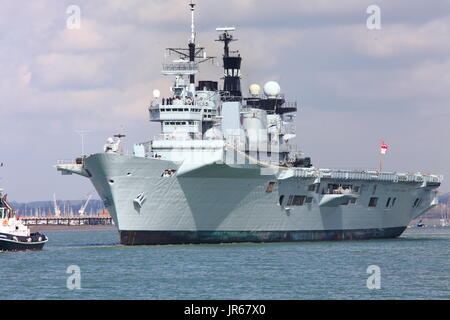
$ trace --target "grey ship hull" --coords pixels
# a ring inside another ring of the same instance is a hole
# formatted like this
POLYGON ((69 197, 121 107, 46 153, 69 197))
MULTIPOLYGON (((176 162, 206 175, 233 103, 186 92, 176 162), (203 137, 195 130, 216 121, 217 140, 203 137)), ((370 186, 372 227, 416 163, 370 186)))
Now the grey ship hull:
POLYGON ((436 203, 434 190, 440 185, 440 178, 436 176, 394 174, 390 173, 346 171, 306 168, 280 168, 279 164, 296 164, 307 167, 311 160, 302 156, 289 141, 295 137, 294 116, 298 105, 286 102, 278 83, 270 81, 265 84, 262 93, 257 85, 250 86, 250 97, 244 98, 240 86, 241 55, 229 50, 233 28, 219 28, 220 35, 218 40, 224 43, 224 89, 219 91, 217 81, 199 81, 197 89, 195 79, 199 64, 210 59, 202 48, 196 47, 194 15, 195 5, 191 3, 191 38, 187 49, 169 48, 170 53, 177 53, 180 59, 164 64, 162 74, 176 77, 169 97, 161 97, 157 89, 149 108, 150 120, 161 124, 161 134, 153 140, 135 145, 134 156, 123 154, 121 134, 107 140, 103 154, 95 154, 71 164, 56 166, 64 174, 76 173, 90 178, 119 230, 122 243, 128 245, 198 243, 296 241, 390 238, 399 236, 412 219, 424 212, 436 203), (269 173, 275 165, 278 172, 269 173), (184 78, 189 76, 189 85, 184 78))
POLYGON ((178 170, 179 164, 159 159, 113 154, 96 154, 86 158, 80 172, 64 169, 68 173, 81 173, 90 178, 119 230, 121 244, 128 245, 248 242, 316 241, 378 239, 398 237, 412 220, 435 204, 435 190, 438 184, 430 186, 419 181, 397 182, 378 180, 323 178, 319 182, 313 177, 281 176, 261 175, 257 165, 239 165, 211 164, 183 174, 163 177, 165 170, 178 170), (324 203, 325 196, 321 190, 330 183, 345 183, 360 187, 355 204, 324 203), (286 200, 280 204, 280 196, 297 195, 309 196, 311 202, 300 206, 286 206, 286 200), (371 197, 378 197, 377 207, 367 207, 371 197), (397 197, 395 206, 385 206, 386 199, 397 197), (412 207, 415 198, 422 199, 420 206, 412 207), (267 191, 269 182, 276 182, 273 190, 267 191), (307 191, 314 182, 319 187, 314 191, 307 191))
POLYGON ((391 238, 395 238, 400 236, 407 227, 393 227, 391 228, 369 229, 347 230, 325 230, 303 231, 294 230, 290 231, 120 231, 120 239, 122 244, 127 245, 153 245, 176 244, 209 244, 251 242, 255 243, 270 242, 290 242, 313 241, 361 240, 391 238))

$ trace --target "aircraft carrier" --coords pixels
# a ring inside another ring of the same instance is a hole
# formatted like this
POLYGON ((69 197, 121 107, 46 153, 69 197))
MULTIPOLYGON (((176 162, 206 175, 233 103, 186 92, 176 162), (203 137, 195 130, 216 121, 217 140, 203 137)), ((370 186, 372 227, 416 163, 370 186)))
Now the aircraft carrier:
POLYGON ((192 21, 190 39, 186 48, 168 48, 167 52, 173 59, 163 64, 162 75, 174 78, 169 95, 162 97, 160 90, 155 90, 148 110, 151 121, 160 123, 161 133, 150 141, 135 144, 133 154, 126 154, 123 150, 124 137, 121 133, 108 139, 102 152, 79 158, 74 161, 58 163, 56 168, 64 174, 78 174, 90 179, 119 230, 121 243, 127 245, 298 241, 370 239, 398 237, 412 220, 437 204, 437 190, 443 180, 442 176, 432 174, 387 172, 380 170, 338 170, 314 167, 310 158, 297 151, 294 142, 296 135, 294 122, 298 104, 286 100, 277 82, 269 81, 262 86, 251 85, 246 95, 241 90, 241 54, 231 48, 235 27, 217 27, 219 41, 223 46, 223 84, 216 80, 197 80, 200 64, 212 59, 196 42, 195 19, 195 4, 191 2, 189 6, 192 21))

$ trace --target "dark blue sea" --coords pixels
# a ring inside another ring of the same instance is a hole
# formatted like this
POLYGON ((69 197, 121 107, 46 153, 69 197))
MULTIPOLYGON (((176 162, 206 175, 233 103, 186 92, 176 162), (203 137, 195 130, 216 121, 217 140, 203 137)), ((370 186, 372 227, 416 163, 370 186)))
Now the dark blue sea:
POLYGON ((1 287, 9 299, 246 299, 450 299, 450 228, 430 228, 408 228, 400 238, 391 240, 257 244, 191 245, 126 247, 119 245, 118 232, 111 230, 85 231, 54 231, 46 233, 50 240, 42 252, 0 253, 1 287), (379 289, 368 289, 367 279, 374 274, 366 272, 369 266, 376 266, 379 271, 379 289))

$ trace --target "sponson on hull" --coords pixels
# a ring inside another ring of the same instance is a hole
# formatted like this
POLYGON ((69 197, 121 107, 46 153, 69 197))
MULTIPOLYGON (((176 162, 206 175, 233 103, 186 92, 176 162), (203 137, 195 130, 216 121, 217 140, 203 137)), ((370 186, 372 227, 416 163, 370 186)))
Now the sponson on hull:
POLYGON ((29 228, 25 225, 23 223, 20 218, 16 218, 14 211, 7 201, 7 196, 2 194, 4 190, 0 189, 0 251, 16 251, 37 250, 41 250, 48 240, 46 236, 40 233, 31 233, 29 228))
POLYGON ((247 242, 303 241, 390 238, 398 237, 412 220, 437 204, 436 194, 443 176, 419 173, 383 172, 379 170, 338 170, 314 167, 311 158, 298 151, 292 142, 296 136, 294 121, 298 104, 286 100, 277 81, 268 81, 262 86, 255 84, 250 86, 247 94, 241 90, 241 66, 243 59, 238 51, 232 51, 235 27, 220 27, 218 41, 223 44, 223 84, 219 87, 219 81, 208 79, 197 80, 200 64, 213 58, 207 56, 204 48, 197 45, 194 18, 195 4, 191 3, 191 36, 187 48, 169 48, 167 52, 176 58, 163 64, 162 74, 174 78, 169 94, 165 95, 155 89, 149 109, 150 120, 160 124, 161 133, 149 141, 135 144, 133 154, 126 154, 123 149, 124 135, 120 134, 107 139, 103 152, 81 157, 74 162, 61 162, 55 167, 64 174, 77 174, 90 179, 118 227, 122 245, 247 242))

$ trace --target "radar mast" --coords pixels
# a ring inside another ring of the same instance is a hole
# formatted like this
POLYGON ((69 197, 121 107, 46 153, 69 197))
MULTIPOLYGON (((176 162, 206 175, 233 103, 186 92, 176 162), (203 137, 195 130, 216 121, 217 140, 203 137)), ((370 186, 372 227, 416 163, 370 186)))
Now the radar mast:
POLYGON ((224 85, 223 90, 225 97, 229 95, 228 100, 237 100, 237 101, 242 99, 241 84, 241 71, 240 73, 241 63, 242 59, 238 51, 230 51, 229 46, 230 42, 238 40, 233 38, 233 35, 229 32, 235 31, 235 27, 220 27, 215 30, 221 33, 216 41, 224 42, 223 68, 224 66, 224 85))
POLYGON ((165 66, 169 68, 164 68, 164 74, 170 74, 189 75, 189 82, 191 88, 195 88, 195 74, 198 70, 198 65, 206 61, 214 59, 214 57, 207 56, 206 52, 204 47, 197 47, 196 42, 195 19, 195 10, 196 4, 192 0, 189 4, 189 8, 191 12, 191 33, 188 45, 188 48, 167 48, 169 55, 173 53, 177 54, 182 61, 176 61, 177 66, 171 64, 165 66), (186 65, 182 66, 183 62, 186 65))
MULTIPOLYGON (((191 0, 190 4, 189 5, 191 12, 191 37, 188 47, 189 45, 189 61, 191 62, 195 62, 196 53, 195 50, 196 47, 195 42, 195 18, 194 14, 195 10, 195 6, 196 4, 191 0)), ((195 75, 191 73, 190 78, 190 82, 191 84, 195 84, 195 75)))

